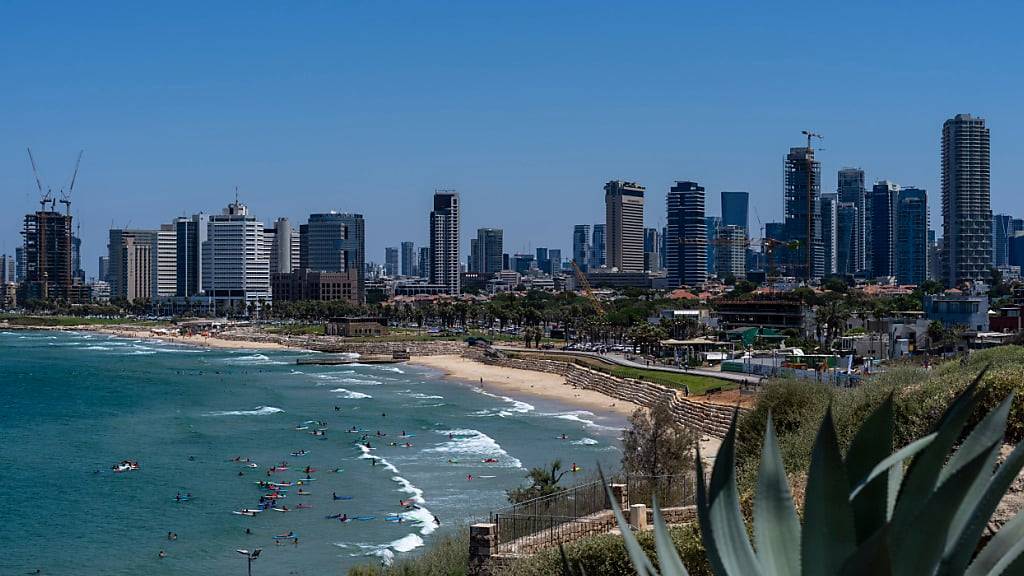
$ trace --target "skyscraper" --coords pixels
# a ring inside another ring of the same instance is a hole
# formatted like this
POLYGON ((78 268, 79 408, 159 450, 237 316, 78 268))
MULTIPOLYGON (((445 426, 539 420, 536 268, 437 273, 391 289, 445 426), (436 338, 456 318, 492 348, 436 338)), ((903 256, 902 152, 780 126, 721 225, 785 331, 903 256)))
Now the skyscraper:
POLYGON ((24 245, 15 247, 16 277, 17 282, 22 282, 26 278, 27 258, 24 245))
MULTIPOLYGON (((191 297, 203 293, 202 272, 202 246, 206 242, 208 233, 209 216, 200 212, 188 218, 181 217, 175 220, 176 236, 176 285, 175 296, 180 297, 191 297)), ((111 260, 111 270, 113 270, 113 260, 111 260)))
POLYGON ((706 260, 707 238, 705 216, 705 203, 704 188, 696 183, 687 181, 678 181, 670 189, 666 199, 667 209, 666 262, 668 278, 671 285, 699 285, 707 280, 707 264, 706 260))
POLYGON ((503 230, 496 228, 478 228, 476 242, 477 250, 477 254, 475 264, 475 271, 490 274, 494 274, 502 270, 503 239, 503 230))
POLYGON ((605 196, 606 218, 605 241, 606 247, 605 264, 610 268, 616 269, 621 272, 643 272, 643 247, 644 187, 634 182, 610 181, 604 186, 605 196))
POLYGON ((593 229, 591 248, 591 253, 590 268, 598 268, 606 265, 606 224, 594 224, 593 229))
POLYGON ((271 274, 278 273, 288 273, 298 269, 300 265, 301 255, 300 244, 301 240, 299 231, 292 226, 287 218, 282 217, 275 220, 273 227, 265 230, 266 238, 270 253, 271 274))
MULTIPOLYGON (((855 220, 853 228, 849 231, 850 259, 846 267, 845 275, 852 275, 864 270, 867 265, 867 240, 868 232, 866 228, 867 213, 865 179, 864 171, 858 168, 846 168, 838 170, 838 202, 852 204, 855 209, 855 220)), ((843 243, 848 242, 846 238, 840 237, 836 243, 843 243)))
POLYGON ((870 224, 871 237, 870 242, 870 253, 871 259, 869 267, 872 277, 886 277, 895 275, 894 265, 895 217, 894 207, 900 189, 898 185, 887 180, 882 180, 873 185, 869 204, 871 209, 870 224))
POLYGON ((721 217, 713 216, 705 216, 706 243, 706 267, 707 275, 711 276, 715 275, 717 257, 716 254, 718 238, 718 231, 722 225, 722 221, 721 217))
POLYGON ((390 277, 394 277, 398 275, 399 267, 399 251, 397 247, 385 247, 385 274, 390 277))
POLYGON ((404 241, 400 243, 401 253, 401 274, 404 276, 414 276, 416 273, 416 260, 414 243, 410 241, 404 241))
POLYGON ((555 275, 561 273, 562 265, 561 249, 548 249, 548 274, 555 275))
POLYGON ((660 257, 661 244, 660 231, 656 228, 645 228, 644 243, 644 267, 647 272, 656 272, 660 271, 661 255, 660 257))
POLYGON ((730 192, 724 190, 721 194, 722 213, 721 222, 723 226, 738 226, 742 228, 749 232, 748 214, 749 196, 748 192, 738 191, 730 192))
POLYGON ((815 159, 813 147, 793 147, 786 156, 784 166, 784 187, 786 240, 798 242, 795 248, 786 250, 787 258, 787 269, 790 275, 803 279, 816 279, 822 277, 824 270, 823 248, 821 242, 820 197, 820 162, 815 159))
POLYGON ((547 263, 548 257, 548 249, 545 247, 539 247, 535 249, 536 260, 538 268, 545 272, 549 270, 547 263))
POLYGON ((429 246, 422 246, 419 250, 418 264, 417 267, 418 275, 422 278, 430 278, 430 250, 429 246))
POLYGON ((855 204, 851 202, 838 202, 836 213, 836 274, 844 277, 853 276, 858 270, 855 254, 855 245, 860 240, 856 238, 855 230, 858 224, 859 213, 855 204))
POLYGON ((175 224, 162 224, 159 230, 154 231, 152 241, 151 254, 152 262, 150 268, 152 276, 150 298, 154 301, 160 298, 174 296, 176 292, 176 276, 177 272, 176 257, 177 245, 175 224))
POLYGON ((822 193, 820 202, 821 228, 821 234, 823 250, 823 274, 827 276, 836 274, 838 266, 838 249, 837 245, 838 233, 838 193, 822 193))
POLYGON ((4 254, 0 256, 0 289, 2 289, 2 285, 6 283, 16 283, 16 270, 15 257, 4 254))
POLYGON ((926 190, 909 187, 898 191, 895 206, 895 247, 893 251, 895 258, 895 275, 899 284, 908 284, 921 285, 928 277, 928 211, 926 190))
POLYGON ((956 286, 965 281, 987 280, 992 260, 992 242, 990 192, 990 135, 984 119, 966 114, 959 114, 944 122, 942 134, 942 197, 944 278, 947 286, 956 286))
POLYGON ((585 224, 578 224, 574 226, 573 237, 573 253, 572 258, 584 273, 588 270, 591 259, 590 236, 590 226, 585 224))
POLYGON ((1016 232, 1013 229, 1013 219, 1011 215, 995 214, 992 218, 992 224, 993 238, 992 243, 993 265, 998 267, 1008 265, 1009 238, 1016 232))
POLYGON ((109 280, 112 299, 120 299, 130 302, 143 301, 153 298, 154 266, 155 259, 153 255, 154 248, 158 246, 157 231, 132 229, 111 229, 108 236, 109 280))
POLYGON ((358 276, 358 295, 360 302, 365 302, 365 223, 362 214, 332 212, 312 214, 308 217, 307 224, 300 226, 300 268, 324 272, 334 272, 355 271, 358 276))
POLYGON ((737 225, 726 225, 719 228, 716 239, 717 244, 716 251, 715 274, 722 279, 745 279, 746 269, 746 253, 747 237, 745 228, 737 225))
POLYGON ((206 241, 202 245, 202 283, 205 296, 225 307, 243 309, 252 304, 271 301, 270 266, 269 247, 265 244, 264 224, 249 212, 247 206, 235 199, 221 214, 209 216, 206 241))
POLYGON ((433 198, 433 209, 430 213, 429 221, 430 239, 430 283, 445 286, 448 294, 455 295, 460 294, 460 209, 458 192, 449 190, 437 190, 433 198))
POLYGON ((104 282, 109 282, 108 278, 109 274, 109 256, 100 256, 98 260, 98 269, 97 280, 104 282))

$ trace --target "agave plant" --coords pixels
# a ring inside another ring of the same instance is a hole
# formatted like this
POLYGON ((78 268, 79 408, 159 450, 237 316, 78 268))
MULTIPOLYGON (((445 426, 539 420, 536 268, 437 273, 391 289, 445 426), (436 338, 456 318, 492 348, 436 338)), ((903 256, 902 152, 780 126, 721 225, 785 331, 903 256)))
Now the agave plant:
MULTIPOLYGON (((1000 466, 996 467, 1013 395, 983 418, 953 451, 978 400, 977 389, 983 373, 950 405, 933 432, 890 454, 894 436, 892 395, 860 427, 843 459, 838 443, 830 407, 816 436, 807 477, 802 526, 795 508, 783 466, 771 417, 767 421, 753 510, 752 543, 741 513, 735 473, 736 416, 718 453, 708 485, 698 481, 697 512, 708 560, 717 576, 824 576, 875 575, 992 576, 1024 573, 1024 512, 1007 523, 978 551, 984 528, 1003 495, 1024 465, 1024 443, 1019 444, 1000 466)), ((674 547, 656 502, 653 513, 658 570, 643 552, 613 497, 613 507, 638 576, 679 576, 688 574, 674 547)), ((699 452, 696 459, 697 478, 705 478, 699 452)))

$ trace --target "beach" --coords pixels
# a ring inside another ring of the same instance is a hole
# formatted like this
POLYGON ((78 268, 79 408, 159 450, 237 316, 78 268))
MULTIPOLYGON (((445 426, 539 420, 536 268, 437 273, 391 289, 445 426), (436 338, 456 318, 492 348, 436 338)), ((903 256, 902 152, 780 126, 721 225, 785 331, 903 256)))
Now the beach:
POLYGON ((633 413, 639 406, 635 404, 608 397, 595 391, 575 388, 567 384, 564 377, 556 374, 489 365, 460 356, 450 355, 416 356, 409 360, 411 364, 429 367, 443 372, 449 377, 478 383, 482 379, 485 388, 492 388, 506 392, 531 395, 560 401, 594 411, 612 412, 627 416, 633 413))

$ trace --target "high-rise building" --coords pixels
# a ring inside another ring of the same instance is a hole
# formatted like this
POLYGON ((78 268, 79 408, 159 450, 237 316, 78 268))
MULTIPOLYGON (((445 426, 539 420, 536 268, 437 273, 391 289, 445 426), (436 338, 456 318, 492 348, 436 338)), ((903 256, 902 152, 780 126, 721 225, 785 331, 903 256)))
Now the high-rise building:
POLYGON ((717 256, 716 252, 718 237, 718 232, 722 225, 722 221, 721 217, 713 216, 705 216, 706 242, 706 265, 707 275, 711 276, 715 275, 717 256))
POLYGON ((838 235, 838 193, 821 193, 820 200, 821 238, 823 250, 823 274, 827 276, 836 274, 838 266, 838 249, 837 245, 838 235))
POLYGON ((416 276, 416 257, 414 243, 410 241, 403 241, 400 245, 401 252, 400 256, 401 260, 401 275, 406 276, 416 276))
POLYGON ((707 242, 704 188, 696 183, 687 181, 678 181, 671 187, 667 197, 666 267, 670 285, 687 285, 694 286, 705 282, 707 278, 707 267, 706 256, 707 242))
POLYGON ((589 268, 591 258, 590 235, 590 226, 585 224, 578 224, 574 226, 573 235, 573 253, 572 258, 580 269, 585 273, 589 268))
POLYGON ((150 253, 152 261, 150 269, 152 275, 150 299, 154 301, 164 297, 172 297, 176 295, 177 270, 176 259, 177 245, 175 224, 165 224, 160 226, 159 230, 154 231, 150 253))
POLYGON ((548 274, 555 275, 561 273, 562 265, 561 249, 548 249, 548 274))
POLYGON ((418 264, 417 267, 418 275, 422 278, 430 278, 430 250, 429 246, 422 246, 419 250, 418 264))
POLYGON ((942 134, 942 176, 943 262, 945 283, 949 286, 956 286, 965 281, 987 280, 992 261, 992 222, 990 202, 990 135, 984 119, 966 114, 959 114, 944 122, 942 134))
POLYGON ((80 237, 76 236, 72 236, 72 282, 77 283, 84 284, 85 280, 85 273, 82 267, 81 258, 81 251, 82 241, 80 237))
POLYGON ((644 196, 645 188, 635 182, 609 181, 605 186, 606 227, 605 231, 606 257, 605 264, 610 268, 616 269, 620 272, 643 272, 644 196))
POLYGON ((898 284, 921 285, 928 277, 928 211, 926 190, 909 187, 898 191, 894 209, 895 235, 894 244, 895 274, 898 284))
POLYGON ((292 227, 288 219, 282 217, 275 220, 273 227, 265 229, 266 241, 270 251, 270 258, 271 274, 280 273, 288 273, 298 269, 300 265, 301 255, 299 230, 292 227))
POLYGON ((203 213, 199 213, 187 218, 183 217, 175 220, 176 236, 176 285, 175 296, 182 298, 186 298, 198 295, 203 292, 203 261, 202 257, 203 245, 206 241, 208 236, 209 216, 203 213))
POLYGON ((667 270, 667 226, 662 226, 660 233, 660 248, 659 253, 660 261, 659 266, 660 270, 667 270))
POLYGON ((271 301, 270 266, 270 251, 265 242, 264 224, 248 212, 248 207, 236 200, 223 210, 222 214, 209 216, 207 238, 202 247, 202 285, 206 297, 227 307, 244 308, 248 305, 271 301))
POLYGON ((539 247, 535 249, 536 260, 539 269, 543 270, 546 266, 545 262, 547 261, 548 257, 548 249, 545 247, 539 247))
POLYGON ((855 248, 857 244, 856 231, 859 220, 859 213, 855 204, 851 202, 838 202, 836 212, 836 231, 835 235, 836 255, 836 274, 845 277, 853 276, 858 270, 855 248))
POLYGON ((516 254, 512 256, 512 270, 520 274, 527 274, 535 265, 535 259, 533 254, 516 254))
POLYGON ((103 282, 109 282, 108 278, 109 274, 109 256, 100 256, 98 259, 98 271, 97 280, 103 282))
POLYGON ((895 238, 895 204, 900 186, 885 179, 874 184, 871 193, 870 202, 871 214, 870 263, 869 267, 872 277, 882 277, 893 276, 895 272, 894 268, 895 262, 893 253, 895 238))
POLYGON ((784 166, 784 187, 786 239, 791 242, 796 242, 796 247, 786 250, 787 271, 790 275, 803 279, 820 279, 824 272, 823 247, 821 241, 820 198, 820 162, 815 159, 813 147, 793 147, 786 156, 784 166))
POLYGON ((591 253, 590 268, 598 268, 606 266, 606 224, 594 224, 593 229, 591 247, 591 253))
POLYGON ((737 225, 723 225, 718 230, 716 240, 716 257, 715 272, 719 278, 724 279, 730 278, 737 279, 746 279, 746 253, 747 237, 745 228, 737 225))
POLYGON ((784 244, 786 240, 786 228, 785 223, 779 222, 767 222, 764 226, 764 233, 767 243, 762 248, 765 252, 765 270, 770 276, 778 273, 779 269, 783 267, 788 256, 786 248, 784 244))
POLYGON ((306 224, 300 226, 300 268, 324 272, 335 272, 354 271, 358 274, 357 291, 361 302, 365 302, 365 223, 362 214, 332 212, 312 214, 308 217, 306 224))
POLYGON ((108 238, 109 278, 111 298, 133 302, 149 300, 153 297, 153 285, 154 277, 153 266, 155 259, 153 255, 154 247, 158 246, 157 231, 133 229, 110 229, 108 238))
POLYGON ((385 247, 385 274, 389 277, 394 277, 398 275, 399 267, 399 249, 396 247, 385 247))
POLYGON ((1011 215, 995 214, 992 218, 992 226, 993 236, 992 243, 993 265, 997 267, 1008 265, 1009 238, 1015 233, 1013 229, 1013 219, 1011 215))
POLYGON ((53 210, 46 209, 25 216, 23 232, 25 262, 22 286, 22 293, 18 295, 19 301, 26 301, 30 299, 57 300, 69 300, 73 295, 72 286, 74 281, 73 266, 72 216, 53 210))
POLYGON ((20 284, 26 278, 27 260, 24 246, 19 246, 15 248, 16 274, 16 279, 20 284))
MULTIPOLYGON (((943 282, 942 271, 942 258, 941 251, 942 241, 936 239, 936 231, 933 229, 928 229, 928 279, 939 282, 943 282)), ((1013 239, 1011 239, 1011 251, 1012 247, 1013 239)), ((1011 254, 1011 265, 1013 264, 1011 254)))
POLYGON ((476 240, 476 255, 474 259, 474 271, 489 274, 494 274, 502 271, 503 237, 503 230, 496 228, 478 228, 476 240))
POLYGON ((429 217, 430 243, 430 280, 432 284, 445 286, 448 294, 455 295, 460 294, 460 210, 459 195, 456 191, 439 190, 434 193, 432 210, 429 217))
POLYGON ((3 290, 3 284, 12 283, 16 283, 16 265, 14 257, 5 254, 0 256, 0 290, 3 290))
POLYGON ((656 272, 660 271, 660 264, 661 258, 660 254, 661 244, 660 231, 656 228, 645 228, 644 235, 644 270, 650 272, 656 272))
POLYGON ((748 215, 749 197, 749 193, 741 191, 723 191, 721 194, 722 216, 721 218, 723 226, 738 226, 742 228, 746 231, 749 231, 748 215))
MULTIPOLYGON (((838 170, 838 202, 852 204, 856 211, 854 226, 850 234, 850 249, 851 259, 847 265, 845 275, 853 275, 866 269, 867 265, 867 242, 868 232, 866 227, 868 215, 864 171, 858 168, 847 168, 838 170)), ((845 242, 844 238, 839 241, 845 242)))

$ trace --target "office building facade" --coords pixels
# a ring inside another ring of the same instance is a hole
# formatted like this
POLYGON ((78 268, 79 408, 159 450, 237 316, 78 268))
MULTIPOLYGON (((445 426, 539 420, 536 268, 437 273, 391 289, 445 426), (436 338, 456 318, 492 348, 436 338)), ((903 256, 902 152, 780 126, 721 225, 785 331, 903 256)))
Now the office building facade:
POLYGON ((856 219, 851 234, 850 248, 851 260, 846 264, 847 275, 852 275, 865 270, 867 263, 867 231, 866 227, 867 211, 867 194, 865 186, 865 177, 863 169, 846 167, 838 171, 837 193, 839 202, 850 204, 856 209, 856 219))
POLYGON ((883 179, 873 185, 869 202, 871 211, 870 220, 870 262, 868 267, 871 277, 879 278, 893 276, 895 272, 894 268, 895 214, 895 203, 900 189, 899 185, 883 179))
POLYGON ((706 268, 708 276, 715 276, 716 264, 716 251, 718 239, 718 233, 719 229, 722 225, 722 221, 721 217, 713 216, 705 216, 706 241, 706 268))
POLYGON ((150 267, 152 276, 151 285, 151 300, 155 301, 159 299, 175 296, 177 287, 177 267, 176 263, 177 255, 176 224, 163 224, 153 235, 151 251, 152 262, 150 267))
POLYGON ((25 216, 23 229, 24 271, 19 301, 26 301, 32 299, 55 300, 73 300, 74 269, 73 265, 72 216, 52 210, 42 210, 25 216))
POLYGON ((110 298, 131 302, 138 302, 152 299, 153 295, 154 272, 153 268, 155 259, 153 253, 154 249, 158 246, 157 231, 151 230, 123 229, 111 229, 108 235, 108 245, 110 298))
POLYGON ((646 228, 644 234, 644 269, 648 272, 658 272, 661 268, 660 264, 661 260, 661 235, 659 229, 655 228, 646 228))
POLYGON ((721 191, 722 223, 723 226, 738 226, 744 229, 749 234, 748 209, 749 205, 749 193, 741 191, 721 191))
POLYGON ((300 226, 300 268, 326 272, 338 272, 353 271, 358 275, 357 290, 361 302, 365 302, 365 222, 362 214, 331 212, 312 214, 307 218, 307 223, 300 226))
POLYGON ((909 285, 921 285, 928 277, 928 256, 929 252, 928 229, 929 224, 927 194, 923 189, 908 187, 898 191, 894 211, 895 233, 893 256, 896 280, 898 284, 909 285))
POLYGON ((606 266, 606 224, 594 224, 591 245, 591 255, 590 268, 598 268, 606 266))
POLYGON ((416 276, 416 255, 414 243, 410 241, 404 241, 400 243, 401 275, 405 276, 416 276))
POLYGON ((272 299, 270 277, 270 251, 265 242, 265 224, 249 213, 247 206, 236 199, 223 210, 222 214, 209 216, 207 238, 202 245, 202 274, 203 294, 210 301, 227 308, 241 309, 253 304, 269 303, 272 299))
POLYGON ((992 218, 992 243, 993 265, 997 267, 1008 265, 1009 238, 1016 232, 1013 228, 1013 220, 1012 216, 1003 214, 995 214, 992 218))
POLYGON ((611 181, 604 186, 606 215, 605 242, 605 265, 621 272, 643 272, 644 198, 645 188, 635 182, 611 181))
POLYGON ((590 235, 590 225, 584 224, 578 224, 574 226, 573 235, 573 249, 572 258, 581 271, 586 272, 589 268, 591 258, 590 235))
POLYGON ((856 246, 860 240, 855 236, 859 220, 859 211, 854 203, 841 201, 837 203, 836 214, 836 230, 835 234, 836 256, 836 274, 845 277, 853 277, 860 269, 856 257, 856 246))
POLYGON ((719 279, 741 280, 746 278, 746 255, 747 233, 745 228, 737 225, 723 225, 718 230, 716 241, 716 255, 715 272, 719 279))
POLYGON ((502 270, 503 239, 503 230, 496 228, 478 228, 475 241, 476 249, 473 271, 489 274, 494 274, 502 270))
POLYGON ((705 189, 695 182, 677 181, 670 189, 666 199, 667 214, 666 251, 666 265, 668 280, 671 286, 686 285, 695 286, 707 280, 707 236, 705 214, 705 189))
POLYGON ((203 290, 202 275, 202 247, 207 239, 209 218, 207 214, 199 213, 187 218, 183 217, 174 221, 176 232, 176 285, 175 296, 183 298, 187 298, 201 294, 203 290))
POLYGON ((287 218, 282 217, 275 220, 273 226, 265 230, 265 241, 269 248, 271 273, 288 273, 299 268, 301 259, 300 238, 299 230, 292 226, 287 218))
POLYGON ((828 276, 836 274, 838 267, 838 249, 837 245, 838 233, 837 227, 838 223, 838 193, 822 193, 820 203, 821 234, 823 251, 823 275, 828 276))
POLYGON ((398 247, 385 247, 385 275, 389 277, 394 277, 398 275, 399 269, 399 251, 398 247))
POLYGON ((990 202, 990 135, 984 119, 966 114, 959 114, 944 123, 942 133, 942 184, 943 256, 944 279, 947 286, 954 287, 966 281, 987 280, 992 262, 992 220, 990 202))

